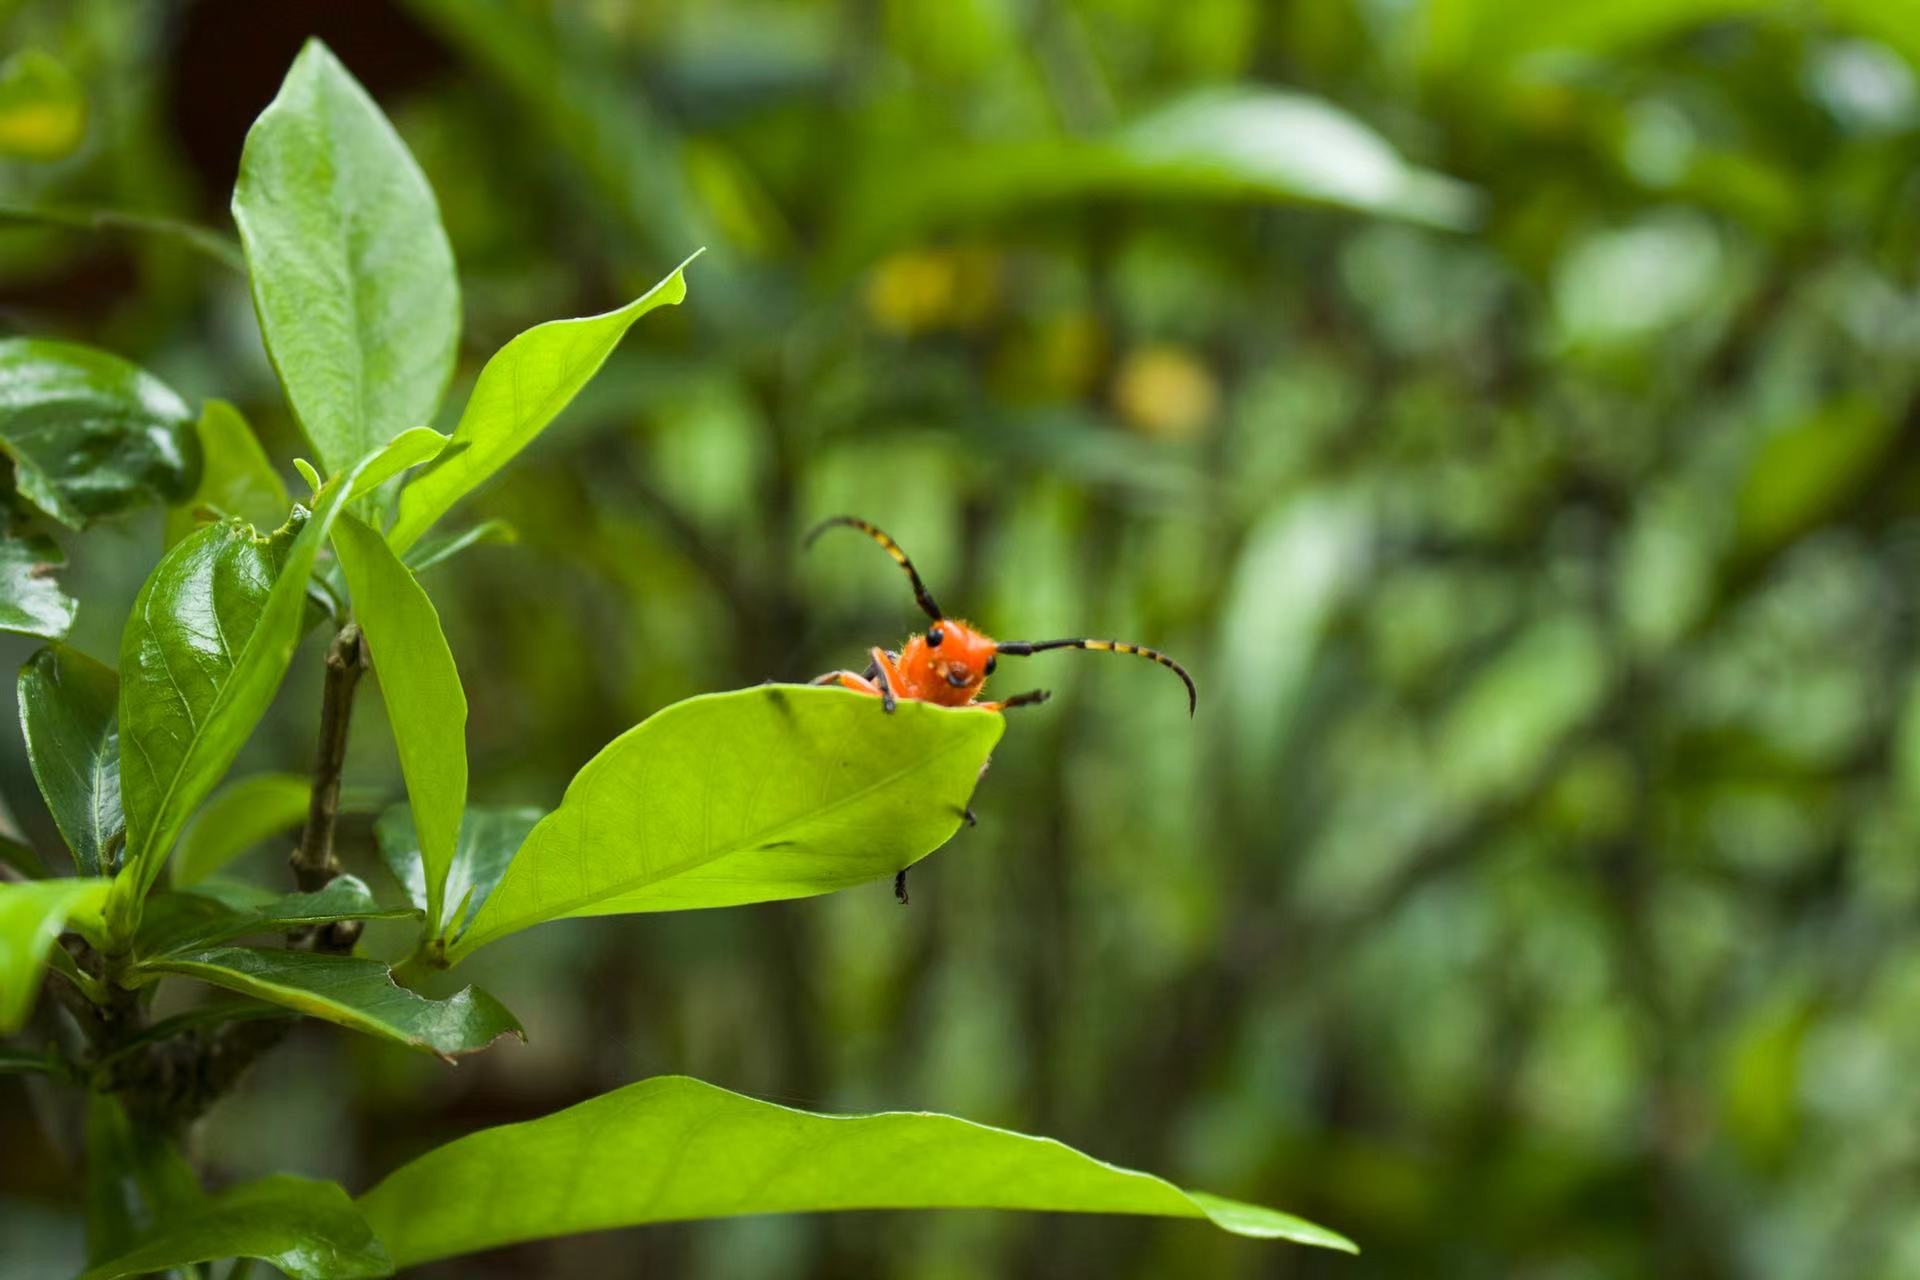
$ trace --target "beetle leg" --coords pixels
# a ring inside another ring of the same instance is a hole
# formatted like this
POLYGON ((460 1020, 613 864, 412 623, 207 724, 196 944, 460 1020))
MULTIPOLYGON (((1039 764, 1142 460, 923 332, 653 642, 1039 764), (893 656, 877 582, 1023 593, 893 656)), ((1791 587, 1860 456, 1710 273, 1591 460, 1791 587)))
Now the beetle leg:
POLYGON ((1030 690, 999 701, 980 702, 971 704, 987 710, 998 712, 1009 708, 1041 704, 1049 699, 1052 694, 1047 690, 1030 690))
POLYGON ((823 674, 808 683, 817 686, 839 686, 870 695, 877 696, 881 695, 881 690, 870 678, 848 670, 841 670, 823 674))
POLYGON ((900 685, 899 673, 883 649, 876 646, 870 651, 871 663, 879 669, 875 681, 878 687, 882 701, 883 710, 890 714, 896 709, 897 690, 900 685))

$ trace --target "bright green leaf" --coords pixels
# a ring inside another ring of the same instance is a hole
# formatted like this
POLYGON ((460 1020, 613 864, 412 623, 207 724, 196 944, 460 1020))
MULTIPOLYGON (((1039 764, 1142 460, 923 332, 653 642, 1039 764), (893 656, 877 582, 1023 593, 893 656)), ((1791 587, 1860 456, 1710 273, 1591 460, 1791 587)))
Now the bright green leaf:
MULTIPOLYGON (((446 881, 444 899, 450 906, 439 936, 452 943, 485 902, 518 849, 546 812, 534 807, 468 807, 461 816, 459 836, 446 881)), ((407 806, 396 805, 382 814, 375 827, 381 857, 416 907, 426 911, 428 903, 427 874, 412 815, 407 806)))
POLYGON ((471 986, 444 1000, 430 1000, 395 983, 387 966, 372 959, 291 950, 220 947, 168 955, 139 963, 133 972, 142 975, 172 974, 191 978, 447 1058, 478 1051, 504 1035, 524 1035, 519 1023, 497 1000, 471 986))
POLYGON ((62 63, 38 49, 22 49, 0 64, 0 155, 38 161, 55 161, 73 152, 85 136, 87 105, 82 85, 62 63))
POLYGON ((311 39, 292 66, 278 94, 247 135, 231 208, 244 246, 261 333, 296 414, 329 474, 399 434, 432 419, 451 375, 461 320, 453 258, 430 186, 399 136, 371 98, 323 44, 311 39))
POLYGON ((198 1208, 203 1195, 196 1175, 176 1145, 151 1127, 134 1125, 116 1094, 95 1092, 88 1095, 86 1173, 88 1256, 90 1263, 120 1254, 164 1219, 198 1208))
POLYGON ((35 507, 72 528, 146 502, 177 503, 193 491, 199 477, 200 455, 191 408, 163 382, 116 356, 81 345, 41 339, 0 339, 0 449, 13 459, 17 492, 35 507))
POLYGON ((199 950, 238 938, 299 929, 338 921, 405 918, 417 914, 411 907, 381 907, 365 883, 351 875, 338 875, 321 890, 279 896, 247 886, 212 886, 157 895, 148 903, 134 947, 142 957, 199 950))
POLYGON ((65 553, 51 538, 0 533, 0 631, 58 640, 67 634, 77 613, 78 602, 66 594, 52 574, 65 564, 65 553))
POLYGON ((127 821, 127 858, 108 913, 117 937, 125 939, 137 921, 137 903, 154 881, 186 818, 223 776, 273 698, 303 631, 308 581, 321 546, 362 471, 381 469, 392 455, 408 455, 408 441, 395 440, 325 484, 316 496, 313 514, 264 539, 243 523, 227 522, 200 529, 166 554, 139 593, 123 634, 121 656, 122 799, 127 821))
POLYGON ((354 1204, 337 1184, 278 1174, 231 1189, 207 1200, 199 1209, 171 1216, 158 1230, 129 1251, 84 1273, 80 1280, 116 1280, 187 1267, 197 1263, 236 1257, 262 1259, 296 1280, 354 1280, 391 1275, 393 1265, 354 1204))
POLYGON ((378 531, 348 513, 335 525, 334 545, 347 581, 355 617, 364 632, 395 740, 424 859, 428 932, 438 932, 443 911, 442 894, 455 853, 468 786, 465 735, 467 704, 456 667, 431 601, 378 531))
POLYGON ((350 495, 350 502, 368 494, 403 471, 431 460, 447 447, 450 437, 426 427, 414 427, 394 437, 356 477, 350 495))
POLYGON ((402 1267, 525 1240, 649 1223, 753 1214, 867 1209, 966 1208, 1129 1214, 1206 1219, 1233 1233, 1353 1251, 1345 1238, 1289 1214, 1183 1190, 1150 1175, 1106 1164, 1056 1142, 934 1114, 818 1115, 752 1099, 685 1077, 663 1077, 636 1083, 538 1120, 483 1130, 429 1152, 387 1177, 359 1200, 374 1230, 402 1267))
POLYGON ((68 925, 96 935, 110 881, 98 878, 41 880, 24 884, 0 883, 0 1035, 14 1032, 25 1022, 39 986, 49 949, 68 925))
POLYGON ((207 509, 221 516, 236 516, 258 527, 271 527, 280 521, 291 505, 287 490, 246 421, 234 407, 223 401, 211 400, 205 404, 196 429, 203 463, 199 487, 189 498, 167 511, 165 542, 169 548, 196 528, 196 512, 207 509))
POLYGON ((475 546, 490 544, 512 545, 518 541, 518 533, 509 522, 498 518, 487 520, 457 533, 427 537, 409 547, 403 558, 405 563, 416 575, 454 557, 475 546))
POLYGON ((22 667, 17 685, 22 731, 33 774, 52 815, 73 854, 77 870, 92 877, 112 871, 107 847, 123 830, 117 721, 118 675, 111 668, 61 643, 42 648, 22 667))
POLYGON ((495 353, 482 370, 453 436, 456 447, 441 463, 413 480, 401 494, 398 520, 387 536, 396 551, 404 552, 450 507, 485 481, 531 441, 564 409, 597 371, 636 319, 660 305, 677 305, 686 295, 684 272, 690 258, 646 293, 618 310, 592 317, 548 322, 520 334, 495 353))
POLYGON ((173 866, 173 883, 182 887, 198 883, 268 837, 290 830, 303 822, 311 799, 311 780, 291 773, 266 773, 240 778, 216 791, 185 828, 173 866))
POLYGON ((997 713, 904 701, 890 716, 871 697, 836 689, 769 685, 698 697, 668 707, 616 739, 575 776, 559 809, 536 826, 454 951, 455 959, 500 936, 559 917, 728 906, 824 893, 888 876, 932 851, 954 834, 1004 722, 997 713))

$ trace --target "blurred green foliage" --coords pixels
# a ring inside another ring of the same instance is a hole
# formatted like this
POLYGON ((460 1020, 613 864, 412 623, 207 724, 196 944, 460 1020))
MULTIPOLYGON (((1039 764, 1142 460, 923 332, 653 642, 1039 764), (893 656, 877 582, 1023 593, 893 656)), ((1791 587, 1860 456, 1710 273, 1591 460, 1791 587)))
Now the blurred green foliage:
MULTIPOLYGON (((525 1016, 531 1040, 444 1071, 369 1042, 306 1033, 209 1122, 224 1175, 295 1170, 360 1186, 436 1141, 668 1071, 827 1110, 930 1107, 1058 1138, 1225 1194, 1292 1207, 1363 1242, 1360 1260, 1273 1249, 1173 1224, 928 1214, 766 1220, 581 1238, 455 1264, 442 1275, 1080 1275, 1904 1277, 1920 1272, 1914 1094, 1900 1065, 1920 1049, 1920 700, 1910 588, 1920 570, 1919 29, 1911 3, 1621 3, 914 0, 111 5, 12 0, 1 81, 81 86, 86 135, 65 159, 0 158, 0 205, 117 215, 0 228, 0 319, 8 332, 97 342, 258 423, 283 474, 298 445, 220 241, 144 235, 128 213, 220 226, 243 134, 305 35, 322 34, 390 112, 437 190, 466 289, 456 406, 487 353, 533 322, 617 307, 704 244, 689 302, 635 329, 588 392, 471 508, 520 532, 428 575, 468 691, 474 801, 547 806, 600 745, 671 699, 847 665, 916 621, 897 572, 853 539, 798 556, 810 519, 855 510, 899 537, 945 603, 1000 635, 1122 635, 1178 655, 1201 681, 1199 717, 1144 663, 1068 654, 1009 664, 999 683, 1051 685, 1055 701, 1012 722, 975 805, 981 823, 916 871, 909 910, 882 884, 811 901, 543 930, 462 970, 525 1016)), ((0 1153, 0 1237, 48 1275, 79 1255, 78 1226, 45 1208, 63 1188, 35 1138, 0 1153)), ((159 544, 157 519, 75 548, 76 644, 104 655, 159 544)), ((312 744, 318 653, 303 654, 249 767, 300 769, 312 744)), ((385 786, 399 774, 365 698, 354 777, 385 786)), ((16 742, 0 787, 23 828, 49 830, 16 742)), ((345 850, 363 876, 380 876, 365 816, 345 850)), ((29 1134, 21 1089, 4 1087, 4 1131, 29 1134)))

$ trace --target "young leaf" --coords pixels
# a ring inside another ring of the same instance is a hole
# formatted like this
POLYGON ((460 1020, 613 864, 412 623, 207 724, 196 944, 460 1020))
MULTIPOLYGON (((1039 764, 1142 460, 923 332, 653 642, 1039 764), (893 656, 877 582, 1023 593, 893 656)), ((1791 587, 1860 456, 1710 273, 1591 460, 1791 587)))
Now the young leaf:
POLYGON ((0 448, 14 460, 16 486, 21 496, 48 515, 73 528, 146 502, 178 502, 194 491, 200 468, 200 452, 191 408, 165 384, 121 358, 85 346, 41 339, 0 339, 0 448))
POLYGON ((889 716, 875 699, 843 690, 771 685, 698 697, 668 707, 616 739, 575 776, 560 807, 536 826, 450 956, 455 960, 487 942, 543 921, 569 916, 719 907, 821 894, 889 875, 931 852, 955 833, 1004 720, 992 712, 904 702, 889 716))
POLYGON ((413 480, 401 494, 398 520, 387 536, 396 551, 405 552, 438 518, 530 443, 564 408, 597 371, 634 321, 659 305, 676 305, 685 298, 684 271, 690 258, 646 293, 618 310, 592 317, 548 322, 519 334, 496 353, 483 368, 452 438, 457 446, 440 464, 413 480))
POLYGON ((231 522, 205 527, 166 553, 139 593, 122 638, 120 711, 122 799, 127 821, 127 855, 107 915, 118 940, 131 936, 139 901, 154 881, 185 819, 222 777, 272 700, 301 635, 308 582, 319 551, 359 475, 408 454, 408 441, 400 438, 370 455, 320 488, 310 517, 296 518, 270 538, 260 538, 247 526, 231 522))
POLYGON ((44 536, 25 536, 0 532, 0 631, 57 640, 67 635, 78 610, 78 602, 66 594, 51 574, 65 564, 65 555, 56 542, 44 536))
POLYGON ((1205 1219, 1234 1234, 1354 1251, 1345 1237, 1285 1213, 1181 1189, 1156 1177, 1106 1164, 1056 1142, 936 1114, 823 1115, 788 1109, 684 1077, 661 1077, 636 1083, 538 1120, 482 1130, 429 1152, 391 1174, 359 1200, 369 1222, 401 1268, 535 1238, 649 1223, 753 1214, 870 1209, 961 1208, 1128 1214, 1205 1219))
POLYGON ((386 965, 371 959, 301 951, 220 947, 167 955, 140 962, 133 971, 138 975, 172 974, 192 978, 446 1058, 482 1050, 503 1035, 525 1036, 517 1020, 495 998, 471 986, 444 1000, 431 1000, 395 983, 386 965))
POLYGON ((216 791, 194 816, 184 832, 172 867, 173 884, 184 887, 196 884, 266 838, 299 826, 307 813, 311 797, 310 779, 290 773, 265 773, 238 779, 216 791))
MULTIPOLYGON (((516 851, 546 812, 534 807, 477 807, 468 807, 461 817, 459 837, 446 879, 444 901, 450 906, 439 936, 450 942, 456 940, 493 890, 516 851)), ((425 911, 428 903, 427 874, 412 815, 406 805, 395 805, 382 814, 375 827, 381 858, 416 906, 425 911)))
POLYGON ((330 474, 409 428, 431 421, 451 375, 461 319, 453 258, 430 185, 378 106, 322 43, 311 39, 291 67, 278 94, 248 132, 231 206, 249 266, 253 297, 265 344, 305 432, 330 474))
POLYGON ((493 544, 512 545, 518 541, 517 530, 508 522, 498 518, 487 520, 454 534, 437 535, 423 539, 409 548, 403 557, 404 563, 417 575, 478 545, 493 544))
POLYGON ((425 872, 427 930, 437 935, 443 911, 442 894, 455 854, 467 788, 465 733, 467 706, 459 675, 431 601, 378 531, 348 513, 336 525, 333 538, 357 619, 365 635, 388 714, 421 843, 425 872))
POLYGON ((61 159, 77 148, 84 137, 87 113, 84 92, 78 79, 61 63, 41 50, 28 48, 11 55, 0 67, 0 155, 43 162, 61 159))
POLYGON ((148 957, 199 950, 240 937, 291 930, 344 920, 397 919, 418 914, 410 907, 380 907, 364 882, 351 875, 340 875, 319 891, 281 896, 243 886, 236 890, 206 888, 158 895, 148 904, 135 944, 136 954, 148 957))
POLYGON ((49 949, 69 925, 97 935, 100 915, 110 882, 99 878, 41 880, 24 884, 0 883, 0 1034, 10 1034, 23 1025, 37 993, 49 949))
POLYGON ((92 1263, 121 1253, 165 1218, 192 1211, 203 1199, 198 1179, 175 1143, 150 1127, 133 1125, 117 1095, 97 1092, 88 1094, 86 1171, 88 1259, 92 1263))
POLYGON ((212 1196, 197 1208, 174 1214, 134 1248, 85 1272, 80 1280, 112 1280, 183 1269, 198 1263, 236 1257, 262 1259, 296 1280, 360 1280, 391 1275, 394 1267, 357 1208, 337 1184, 277 1174, 212 1196))
POLYGON ((349 502, 362 497, 407 469, 429 461, 447 447, 450 437, 426 427, 413 427, 401 433, 388 442, 356 476, 349 497, 349 502))
POLYGON ((23 736, 34 777, 82 875, 93 876, 111 873, 108 845, 125 828, 121 809, 117 718, 118 676, 113 669, 61 643, 41 648, 21 669, 17 686, 23 736))
POLYGON ((165 545, 171 547, 195 529, 197 511, 210 510, 222 516, 236 516, 258 527, 270 527, 282 519, 291 502, 281 476, 276 472, 249 425, 232 405, 212 399, 205 404, 196 428, 203 464, 199 488, 184 502, 168 509, 165 526, 165 545))

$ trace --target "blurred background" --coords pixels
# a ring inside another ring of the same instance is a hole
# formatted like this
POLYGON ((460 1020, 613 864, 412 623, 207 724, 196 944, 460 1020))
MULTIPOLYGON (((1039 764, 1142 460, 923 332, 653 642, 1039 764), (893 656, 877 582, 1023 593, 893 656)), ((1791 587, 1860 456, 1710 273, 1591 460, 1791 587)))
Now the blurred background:
MULTIPOLYGON (((1363 1243, 1359 1260, 1236 1239, 1191 1224, 984 1214, 868 1214, 659 1228, 524 1247, 440 1267, 435 1276, 1787 1278, 1920 1275, 1920 859, 1920 691, 1913 589, 1920 576, 1920 11, 1892 0, 1628 0, 1594 7, 1493 0, 948 0, 110 4, 0 3, 5 50, 43 49, 71 74, 78 149, 0 166, 5 205, 162 213, 222 229, 243 133, 309 33, 325 37, 392 116, 437 189, 466 290, 464 355, 443 428, 487 355, 525 326, 617 306, 703 244, 685 305, 641 321, 596 383, 463 517, 502 516, 521 536, 427 573, 469 691, 475 801, 549 804, 602 743, 672 699, 851 664, 919 623, 903 579, 852 534, 798 553, 812 519, 851 510, 898 536, 948 607, 1002 636, 1111 635, 1165 648, 1199 679, 1196 719, 1168 674, 1126 658, 1057 653, 1010 667, 999 682, 1057 694, 1011 723, 965 832, 914 872, 910 908, 885 886, 762 908, 545 925, 461 968, 519 1012, 532 1036, 451 1069, 323 1026, 304 1029, 209 1120, 199 1152, 216 1179, 289 1169, 365 1186, 412 1153, 476 1127, 540 1114, 645 1075, 676 1071, 807 1108, 930 1108, 1060 1138, 1105 1158, 1320 1219, 1363 1243)), ((97 342, 244 410, 283 467, 302 449, 261 352, 242 276, 173 238, 0 224, 0 330, 97 342)), ((24 1275, 60 1274, 80 1257, 73 1179, 30 1123, 24 1089, 0 1083, 0 1233, 24 1275)), ((75 541, 81 646, 105 657, 160 543, 157 517, 75 541)), ((304 653, 241 769, 306 767, 319 695, 319 648, 304 653)), ((371 812, 401 794, 378 700, 362 694, 349 775, 365 801, 345 852, 372 880, 371 812)), ((50 833, 8 716, 0 793, 29 832, 50 833)), ((252 855, 251 874, 282 878, 283 841, 252 855)))

